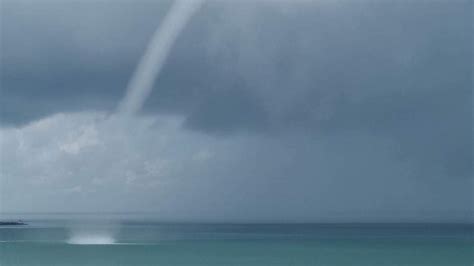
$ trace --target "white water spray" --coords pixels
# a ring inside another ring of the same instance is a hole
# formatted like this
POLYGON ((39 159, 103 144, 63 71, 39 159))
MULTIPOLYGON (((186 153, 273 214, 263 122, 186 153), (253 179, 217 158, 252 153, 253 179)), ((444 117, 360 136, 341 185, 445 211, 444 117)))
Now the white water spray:
POLYGON ((88 221, 84 220, 75 224, 70 225, 69 237, 66 241, 66 243, 74 245, 107 245, 116 244, 115 235, 118 232, 119 228, 117 223, 113 222, 98 220, 90 220, 88 221))
POLYGON ((154 81, 162 69, 172 47, 178 36, 194 13, 200 8, 203 0, 176 0, 173 4, 170 10, 165 17, 162 23, 155 32, 138 65, 133 76, 130 81, 127 88, 126 94, 118 108, 119 114, 132 115, 139 111, 152 90, 154 81))
POLYGON ((102 234, 77 234, 79 235, 74 235, 70 237, 67 241, 68 244, 75 245, 110 245, 115 244, 115 240, 113 236, 112 235, 102 234))

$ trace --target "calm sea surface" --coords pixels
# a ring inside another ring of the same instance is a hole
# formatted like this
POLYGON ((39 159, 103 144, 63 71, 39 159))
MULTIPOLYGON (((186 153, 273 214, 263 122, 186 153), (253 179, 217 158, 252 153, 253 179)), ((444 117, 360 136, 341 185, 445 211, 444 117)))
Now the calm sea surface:
POLYGON ((26 265, 64 266, 71 265, 88 265, 92 266, 125 265, 135 266, 148 265, 284 265, 292 266, 301 265, 354 265, 369 266, 396 265, 457 266, 474 264, 473 250, 474 246, 473 225, 393 224, 198 224, 184 223, 180 224, 133 220, 126 221, 120 220, 31 220, 27 226, 0 226, 0 266, 26 265))

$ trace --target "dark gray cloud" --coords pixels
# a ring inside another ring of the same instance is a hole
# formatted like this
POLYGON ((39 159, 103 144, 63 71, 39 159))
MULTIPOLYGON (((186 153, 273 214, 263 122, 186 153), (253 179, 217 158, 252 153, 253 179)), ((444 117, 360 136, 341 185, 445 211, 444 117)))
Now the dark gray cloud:
MULTIPOLYGON (((469 1, 407 2, 368 2, 312 3, 243 3, 209 2, 181 37, 156 85, 153 95, 147 103, 146 110, 174 112, 187 115, 196 115, 211 98, 220 96, 225 104, 229 93, 239 98, 262 98, 260 105, 277 124, 323 116, 318 109, 323 104, 326 119, 333 120, 333 113, 361 113, 358 120, 369 121, 389 112, 387 122, 400 120, 396 116, 416 112, 416 106, 433 108, 433 101, 455 100, 470 95, 472 59, 470 28, 471 17, 469 1), (360 103, 340 106, 342 96, 360 103)), ((151 34, 169 6, 168 2, 101 2, 92 4, 86 1, 73 3, 14 1, 5 1, 2 15, 2 94, 2 121, 8 123, 28 122, 37 117, 60 111, 95 108, 112 109, 123 94, 127 82, 151 34), (24 108, 20 102, 26 97, 34 97, 36 101, 28 103, 29 108, 24 108)), ((223 115, 221 120, 215 120, 215 125, 202 127, 215 128, 232 120, 223 115)), ((335 116, 336 123, 342 124, 340 117, 335 116)), ((242 104, 241 112, 247 110, 247 106, 242 104)), ((303 121, 308 125, 315 121, 303 121)))
MULTIPOLYGON (((449 198, 465 181, 467 190, 449 203, 433 198, 433 204, 445 205, 444 210, 457 206, 461 209, 472 208, 472 118, 472 31, 472 1, 455 0, 451 1, 315 1, 285 2, 225 1, 207 2, 179 38, 141 115, 169 115, 182 117, 182 131, 228 141, 243 138, 248 153, 256 153, 263 166, 253 166, 251 161, 236 157, 229 161, 239 161, 238 177, 227 171, 211 168, 209 175, 231 176, 227 179, 204 182, 200 193, 211 183, 224 186, 227 181, 238 187, 247 182, 255 185, 255 189, 245 188, 249 198, 256 198, 270 183, 273 193, 285 197, 309 194, 319 182, 341 193, 345 182, 361 191, 369 183, 380 189, 388 179, 396 192, 381 190, 360 201, 360 207, 369 204, 369 200, 384 191, 394 199, 378 206, 402 210, 405 203, 398 194, 406 184, 416 187, 405 195, 422 208, 429 197, 416 198, 417 193, 425 195, 438 192, 449 198), (283 180, 284 173, 298 177, 299 182, 282 184, 269 182, 269 178, 274 176, 283 180), (412 184, 411 178, 429 180, 426 191, 412 184), (313 156, 324 162, 324 169, 313 170, 313 156), (381 155, 387 156, 370 170, 370 163, 381 155), (328 159, 319 156, 321 145, 326 147, 328 159), (366 176, 352 181, 351 172, 366 176), (281 166, 270 171, 272 162, 281 166), (338 170, 345 163, 350 170, 338 170), (325 178, 317 182, 314 173, 325 178), (442 186, 451 190, 443 194, 442 186), (340 157, 350 158, 351 164, 340 157), (385 174, 387 178, 375 178, 385 174)), ((136 1, 11 1, 2 1, 1 22, 1 77, 0 120, 4 128, 20 127, 58 113, 100 111, 113 112, 124 93, 127 83, 150 37, 170 6, 170 2, 136 1)), ((304 204, 302 199, 288 203, 282 212, 288 212, 297 204, 304 204)), ((252 201, 236 203, 237 195, 227 200, 243 209, 252 201)), ((224 190, 219 193, 238 194, 243 190, 224 190)), ((265 206, 275 197, 268 197, 259 203, 265 206)), ((344 209, 336 199, 332 204, 344 209)), ((310 195, 307 202, 318 200, 310 195)))

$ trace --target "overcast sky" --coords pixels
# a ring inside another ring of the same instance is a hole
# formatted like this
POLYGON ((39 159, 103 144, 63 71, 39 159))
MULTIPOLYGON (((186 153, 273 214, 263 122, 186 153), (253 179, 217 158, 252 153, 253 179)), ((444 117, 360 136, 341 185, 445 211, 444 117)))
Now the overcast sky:
POLYGON ((1 0, 0 183, 0 211, 83 212, 152 212, 162 219, 188 220, 266 221, 473 221, 472 89, 473 85, 472 15, 473 5, 471 0, 300 1, 206 1, 177 39, 144 107, 136 116, 121 119, 114 114, 135 68, 149 40, 171 6, 169 1, 135 1, 89 0, 67 1, 1 0))

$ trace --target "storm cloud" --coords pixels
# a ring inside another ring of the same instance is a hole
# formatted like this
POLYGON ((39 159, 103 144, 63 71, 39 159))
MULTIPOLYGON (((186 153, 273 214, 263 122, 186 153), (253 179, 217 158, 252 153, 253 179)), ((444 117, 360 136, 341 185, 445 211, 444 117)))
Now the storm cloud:
MULTIPOLYGON (((244 212, 244 219, 272 219, 307 220, 329 217, 380 219, 470 219, 472 215, 473 163, 472 146, 472 1, 207 1, 194 16, 177 40, 143 110, 134 121, 115 123, 113 113, 124 95, 127 84, 149 40, 171 6, 169 1, 2 1, 1 22, 1 76, 0 119, 2 127, 2 181, 7 198, 17 198, 11 193, 38 181, 44 188, 33 193, 44 210, 54 209, 50 200, 71 197, 75 209, 86 209, 94 204, 85 199, 78 200, 76 193, 93 200, 104 199, 104 208, 121 210, 137 209, 141 202, 148 202, 147 211, 161 201, 159 211, 170 217, 203 218, 239 217, 236 213, 244 212), (125 195, 129 198, 122 209, 113 204, 125 195), (105 201, 104 181, 114 188, 105 201), (170 136, 171 140, 160 142, 162 136, 170 136), (100 168, 105 164, 115 166, 106 169, 100 168)), ((20 198, 3 203, 6 209, 28 209, 27 201, 20 198)))

